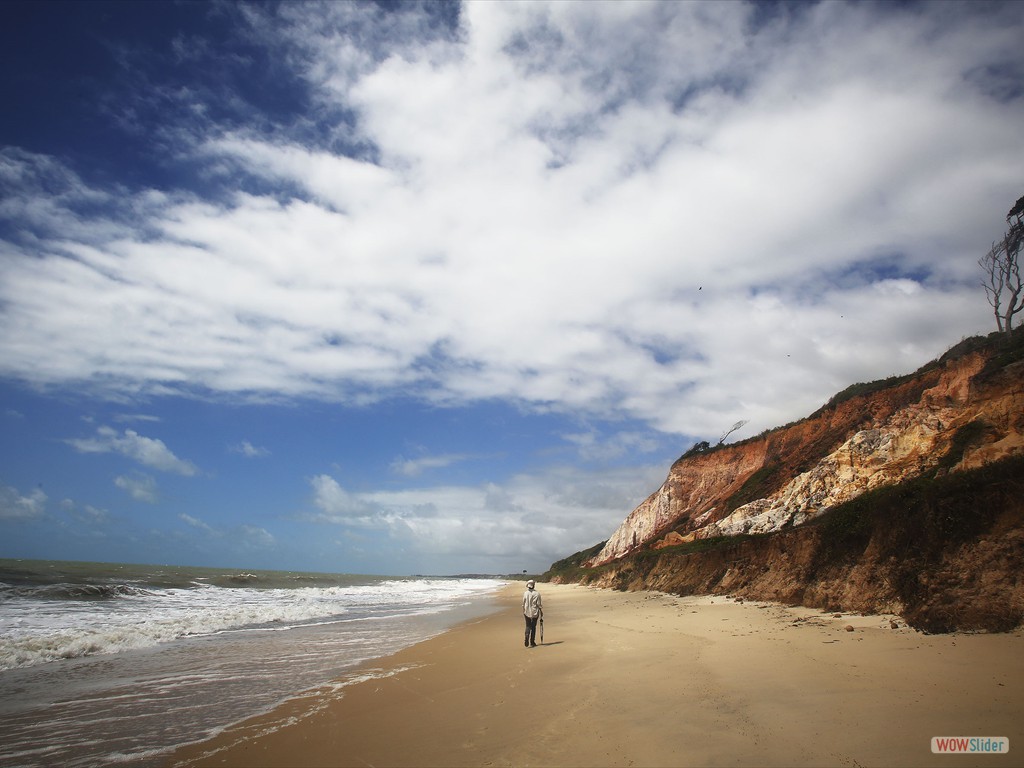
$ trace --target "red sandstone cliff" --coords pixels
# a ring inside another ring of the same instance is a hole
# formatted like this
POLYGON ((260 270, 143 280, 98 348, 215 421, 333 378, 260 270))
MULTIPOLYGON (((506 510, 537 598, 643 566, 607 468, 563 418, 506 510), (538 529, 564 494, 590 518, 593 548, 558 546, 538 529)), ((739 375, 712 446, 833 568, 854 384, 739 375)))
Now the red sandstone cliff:
POLYGON ((664 485, 630 513, 597 554, 577 559, 584 567, 574 574, 555 577, 624 588, 649 588, 682 593, 730 593, 828 608, 895 611, 924 628, 940 631, 957 628, 1010 629, 1024 616, 1024 329, 1007 338, 969 339, 911 376, 849 388, 809 418, 739 443, 686 454, 672 466, 664 485))
POLYGON ((666 545, 725 535, 773 532, 814 519, 824 511, 879 486, 900 483, 934 469, 953 447, 954 438, 970 423, 978 437, 965 447, 950 471, 980 466, 1003 457, 1024 453, 1024 360, 979 378, 992 352, 977 351, 948 359, 890 386, 828 405, 812 417, 746 441, 681 458, 672 467, 663 486, 628 515, 590 564, 608 563, 651 541, 666 545))

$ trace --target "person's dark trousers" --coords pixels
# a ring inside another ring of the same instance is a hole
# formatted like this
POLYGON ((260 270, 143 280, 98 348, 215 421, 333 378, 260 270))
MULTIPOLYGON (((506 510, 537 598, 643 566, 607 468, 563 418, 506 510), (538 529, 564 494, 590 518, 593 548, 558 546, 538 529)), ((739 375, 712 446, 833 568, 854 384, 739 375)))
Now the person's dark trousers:
POLYGON ((539 617, 530 617, 524 616, 526 624, 525 631, 525 645, 531 647, 536 645, 535 641, 537 624, 539 617))

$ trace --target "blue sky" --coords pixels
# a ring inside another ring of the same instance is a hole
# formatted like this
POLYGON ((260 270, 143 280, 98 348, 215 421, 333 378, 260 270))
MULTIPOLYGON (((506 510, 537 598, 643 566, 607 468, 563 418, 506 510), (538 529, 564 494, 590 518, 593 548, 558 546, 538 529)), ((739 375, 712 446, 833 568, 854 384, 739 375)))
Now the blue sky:
POLYGON ((975 262, 1005 229, 1004 214, 1023 191, 1024 17, 1019 3, 265 3, 4 3, 0 12, 0 555, 397 574, 532 571, 605 538, 663 479, 671 462, 698 440, 716 441, 739 420, 735 441, 806 415, 848 384, 915 370, 963 337, 995 329, 975 262))

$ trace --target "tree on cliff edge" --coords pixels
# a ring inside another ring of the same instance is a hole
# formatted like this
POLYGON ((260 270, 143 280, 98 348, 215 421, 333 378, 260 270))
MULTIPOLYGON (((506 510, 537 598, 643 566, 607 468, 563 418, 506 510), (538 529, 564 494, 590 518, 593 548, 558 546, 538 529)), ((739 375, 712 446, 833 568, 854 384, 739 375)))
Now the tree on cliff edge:
POLYGON ((1016 201, 1007 215, 1006 220, 1009 228, 1001 240, 994 242, 989 252, 978 261, 985 273, 985 279, 982 283, 989 303, 993 308, 998 330, 1008 334, 1012 331, 1014 316, 1024 308, 1024 287, 1022 283, 1019 258, 1024 241, 1024 195, 1016 201))

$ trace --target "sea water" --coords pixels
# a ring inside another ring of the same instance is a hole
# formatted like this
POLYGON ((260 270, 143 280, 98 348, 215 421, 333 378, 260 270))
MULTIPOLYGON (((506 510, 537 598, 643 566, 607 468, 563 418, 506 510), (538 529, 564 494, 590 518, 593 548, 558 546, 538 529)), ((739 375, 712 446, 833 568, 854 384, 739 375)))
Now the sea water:
POLYGON ((486 613, 494 608, 490 598, 504 582, 492 579, 419 577, 407 578, 132 565, 0 560, 0 766, 160 765, 175 747, 209 738, 236 721, 267 712, 290 697, 312 692, 338 694, 356 675, 377 674, 363 664, 437 634, 459 621, 486 613))

